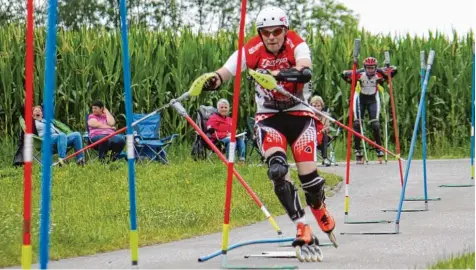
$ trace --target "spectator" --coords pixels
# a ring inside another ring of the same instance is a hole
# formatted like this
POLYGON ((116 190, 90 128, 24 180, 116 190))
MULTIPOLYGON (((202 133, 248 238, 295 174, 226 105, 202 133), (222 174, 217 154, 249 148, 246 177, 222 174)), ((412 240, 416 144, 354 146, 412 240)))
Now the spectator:
MULTIPOLYGON (((93 143, 115 132, 115 119, 109 111, 104 105, 101 101, 94 101, 92 104, 92 114, 89 115, 87 124, 88 122, 89 137, 91 142, 93 143)), ((125 140, 123 135, 118 134, 99 144, 98 148, 99 154, 99 159, 104 162, 107 152, 111 149, 111 160, 114 161, 118 159, 125 145, 125 140)))
MULTIPOLYGON (((217 108, 218 112, 211 115, 206 124, 207 130, 211 131, 213 135, 212 140, 219 140, 224 143, 228 152, 228 146, 230 141, 231 135, 232 122, 232 118, 228 116, 229 112, 229 102, 225 99, 220 99, 217 103, 217 108)), ((246 154, 246 150, 244 140, 242 137, 237 137, 236 140, 237 149, 239 154, 239 159, 241 162, 245 161, 246 154)))
MULTIPOLYGON (((66 156, 67 150, 69 146, 73 146, 74 150, 77 151, 81 150, 83 147, 81 134, 78 132, 74 132, 67 134, 61 131, 59 127, 56 127, 52 122, 51 128, 52 144, 57 146, 57 149, 59 158, 58 162, 60 166, 64 164, 64 160, 66 156)), ((38 105, 38 106, 33 107, 33 116, 35 127, 37 131, 39 137, 43 138, 45 133, 45 125, 46 121, 43 117, 42 107, 38 105)), ((84 157, 84 153, 81 153, 76 156, 76 163, 79 165, 84 166, 85 162, 84 157)))

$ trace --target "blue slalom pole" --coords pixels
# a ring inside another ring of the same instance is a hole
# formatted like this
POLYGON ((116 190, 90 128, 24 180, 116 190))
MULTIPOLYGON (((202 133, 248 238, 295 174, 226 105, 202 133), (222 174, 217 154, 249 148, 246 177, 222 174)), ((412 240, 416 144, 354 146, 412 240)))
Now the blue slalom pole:
POLYGON ((138 237, 136 215, 136 202, 135 179, 135 169, 133 141, 132 114, 131 80, 130 63, 128 43, 127 24, 127 10, 125 0, 120 0, 121 33, 122 43, 123 68, 125 99, 126 119, 127 129, 126 133, 127 145, 128 170, 129 184, 130 214, 130 244, 132 265, 138 265, 138 237))
POLYGON ((57 0, 49 0, 47 34, 45 60, 44 95, 43 93, 45 125, 44 136, 42 144, 42 167, 40 225, 39 246, 39 259, 40 269, 46 269, 49 257, 49 234, 51 195, 52 154, 51 126, 54 113, 54 106, 53 102, 55 89, 55 76, 56 54, 56 35, 57 7, 57 0))
MULTIPOLYGON (((427 174, 426 159, 427 155, 426 150, 427 150, 426 137, 426 95, 422 96, 423 100, 422 107, 422 117, 421 121, 422 129, 422 151, 423 173, 424 193, 425 209, 426 210, 428 210, 428 202, 427 179, 427 174)), ((425 76, 425 51, 421 51, 420 53, 421 67, 421 87, 423 87, 425 76)))
POLYGON ((471 160, 470 158, 471 166, 471 179, 473 182, 475 173, 474 162, 474 158, 475 138, 475 45, 473 42, 472 69, 472 104, 471 115, 472 113, 471 120, 472 125, 471 128, 471 160))
POLYGON ((417 113, 417 115, 414 126, 414 129, 411 142, 410 150, 405 171, 404 184, 402 188, 397 215, 396 222, 395 220, 396 228, 396 232, 399 232, 399 223, 401 215, 403 205, 403 201, 405 196, 406 187, 408 179, 408 176, 414 151, 415 144, 418 131, 421 114, 423 105, 425 98, 426 90, 428 83, 429 77, 435 54, 435 50, 431 50, 429 54, 427 65, 427 70, 425 76, 424 82, 422 86, 421 99, 420 97, 419 107, 417 113))

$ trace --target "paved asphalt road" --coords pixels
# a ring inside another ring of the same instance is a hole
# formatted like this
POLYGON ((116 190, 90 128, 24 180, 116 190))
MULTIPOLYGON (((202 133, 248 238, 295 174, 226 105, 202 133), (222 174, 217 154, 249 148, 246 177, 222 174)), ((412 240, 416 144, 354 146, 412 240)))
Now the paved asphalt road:
MULTIPOLYGON (((325 261, 313 263, 300 263, 296 258, 244 258, 245 255, 256 254, 267 251, 294 251, 288 247, 280 247, 276 244, 255 245, 243 247, 230 251, 227 257, 229 265, 242 266, 273 266, 294 265, 300 268, 318 269, 339 268, 424 268, 438 260, 446 258, 451 255, 475 250, 475 196, 474 187, 458 188, 442 188, 437 186, 442 184, 455 183, 469 184, 470 162, 466 160, 432 160, 427 162, 429 198, 440 197, 441 201, 432 201, 428 203, 429 211, 406 213, 401 214, 400 231, 399 235, 341 235, 342 232, 394 232, 395 224, 344 224, 344 186, 341 187, 333 197, 327 199, 327 205, 334 214, 337 224, 335 231, 340 245, 338 249, 328 246, 322 247, 325 261)), ((350 220, 396 219, 396 212, 383 212, 382 209, 397 209, 401 190, 397 162, 390 162, 386 165, 373 164, 365 165, 352 165, 351 171, 350 200, 350 220)), ((220 269, 221 258, 217 257, 201 263, 197 262, 197 258, 219 250, 221 243, 221 232, 201 237, 165 244, 140 248, 139 253, 139 268, 220 269)), ((49 268, 87 268, 91 269, 120 268, 131 268, 129 250, 123 250, 90 256, 49 262, 49 268)), ((275 232, 266 220, 252 225, 231 230, 230 245, 241 241, 276 237, 275 232)), ((411 166, 406 197, 423 196, 422 161, 413 160, 411 166)), ((295 233, 295 228, 285 215, 275 218, 287 237, 292 237, 295 233)), ((405 201, 403 209, 424 209, 424 202, 415 202, 405 201)), ((345 165, 319 169, 345 176, 345 165)), ((321 241, 328 242, 327 236, 321 232, 312 217, 312 227, 321 241)), ((308 220, 311 220, 311 213, 307 210, 308 220)))

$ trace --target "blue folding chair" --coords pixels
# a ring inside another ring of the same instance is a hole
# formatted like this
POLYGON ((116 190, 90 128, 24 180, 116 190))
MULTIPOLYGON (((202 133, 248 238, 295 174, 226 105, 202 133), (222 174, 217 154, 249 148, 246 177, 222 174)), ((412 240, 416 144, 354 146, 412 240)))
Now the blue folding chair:
MULTIPOLYGON (((166 149, 179 134, 173 134, 164 138, 161 138, 160 133, 160 123, 161 117, 159 113, 158 113, 138 123, 134 127, 134 145, 137 161, 141 161, 144 159, 149 159, 149 163, 155 160, 168 164, 166 149)), ((147 114, 133 114, 133 123, 144 117, 147 114)))

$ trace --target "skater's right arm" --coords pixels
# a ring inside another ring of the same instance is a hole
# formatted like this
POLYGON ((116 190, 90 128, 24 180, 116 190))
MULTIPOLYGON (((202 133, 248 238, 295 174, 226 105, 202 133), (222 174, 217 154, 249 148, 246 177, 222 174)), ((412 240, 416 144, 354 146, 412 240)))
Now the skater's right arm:
MULTIPOLYGON (((237 65, 238 50, 236 50, 228 59, 222 67, 215 71, 215 76, 209 79, 207 82, 208 85, 205 86, 206 90, 216 90, 224 83, 236 75, 237 65)), ((241 70, 244 71, 246 68, 246 63, 245 52, 243 48, 242 55, 242 61, 241 66, 242 66, 241 70)))
MULTIPOLYGON (((345 70, 341 75, 341 76, 346 82, 351 83, 352 81, 352 70, 345 70)), ((357 69, 359 70, 356 70, 357 80, 359 77, 359 73, 363 72, 365 70, 361 69, 357 69)))

